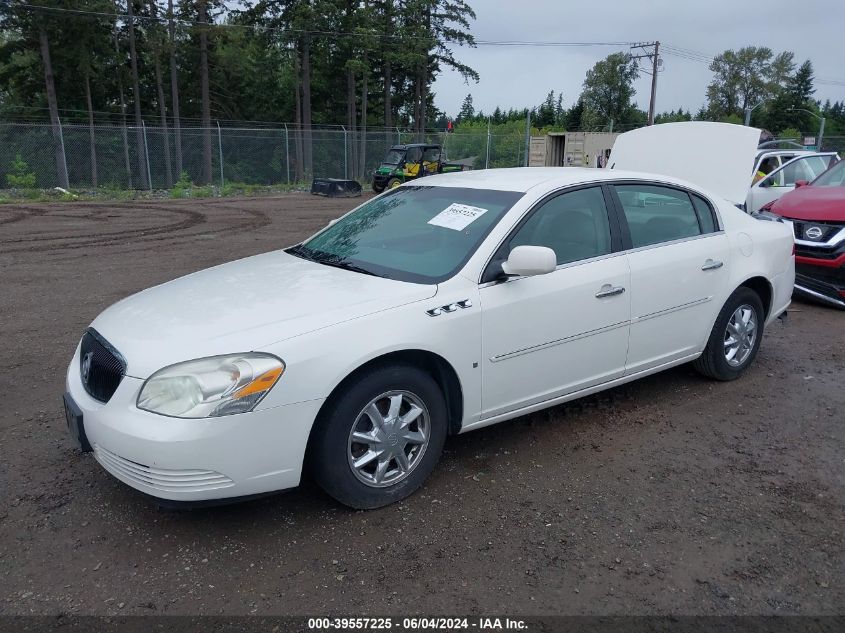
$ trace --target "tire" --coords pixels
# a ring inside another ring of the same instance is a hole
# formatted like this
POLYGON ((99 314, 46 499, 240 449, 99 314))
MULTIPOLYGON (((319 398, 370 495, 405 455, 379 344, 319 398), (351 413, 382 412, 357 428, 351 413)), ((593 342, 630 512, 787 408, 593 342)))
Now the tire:
POLYGON ((384 191, 384 187, 378 186, 374 181, 372 184, 372 189, 376 194, 380 194, 384 191))
POLYGON ((390 179, 389 179, 386 185, 386 189, 390 190, 395 188, 403 184, 402 180, 398 178, 392 178, 390 179))
POLYGON ((422 370, 405 365, 375 367, 358 377, 327 403, 314 431, 308 465, 316 482, 331 496, 341 503, 355 509, 371 509, 381 507, 408 497, 427 479, 441 456, 447 432, 448 413, 444 397, 436 381, 422 370), (400 395, 398 420, 391 410, 400 395), (367 463, 358 469, 352 464, 357 460, 367 463), (414 420, 402 431, 403 421, 414 420), (378 425, 373 416, 383 417, 378 425), (378 412, 374 414, 370 407, 374 404, 378 412), (366 436, 367 442, 355 441, 366 436), (414 441, 406 440, 413 435, 414 441))
POLYGON ((710 378, 722 381, 729 381, 740 377, 752 363, 758 352, 763 334, 765 316, 763 305, 759 295, 748 287, 740 287, 730 296, 720 312, 711 331, 707 344, 701 356, 693 362, 694 368, 700 373, 710 378), (733 325, 738 320, 742 323, 746 317, 754 323, 754 330, 743 333, 742 329, 748 329, 746 324, 738 333, 733 325), (733 329, 729 331, 729 323, 733 329))

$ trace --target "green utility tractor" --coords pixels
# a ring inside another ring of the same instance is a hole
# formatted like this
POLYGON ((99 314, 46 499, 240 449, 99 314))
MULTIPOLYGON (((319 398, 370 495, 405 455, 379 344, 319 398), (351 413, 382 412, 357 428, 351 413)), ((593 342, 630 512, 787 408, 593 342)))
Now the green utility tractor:
POLYGON ((372 190, 377 193, 397 187, 405 182, 429 175, 441 173, 448 173, 469 170, 471 166, 458 163, 448 163, 444 162, 441 145, 421 144, 394 145, 389 149, 383 163, 373 172, 372 190))

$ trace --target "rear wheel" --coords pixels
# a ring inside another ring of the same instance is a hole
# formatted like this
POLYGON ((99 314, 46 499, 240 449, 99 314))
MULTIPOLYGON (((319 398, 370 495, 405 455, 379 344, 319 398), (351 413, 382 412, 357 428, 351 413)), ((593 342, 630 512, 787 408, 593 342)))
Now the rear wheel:
POLYGON ((729 298, 718 315, 703 353, 694 363, 695 369, 704 375, 722 381, 734 380, 743 374, 751 364, 756 356, 762 339, 765 315, 761 299, 754 291, 746 287, 739 287, 729 298))
POLYGON ((387 189, 393 189, 403 184, 401 179, 397 178, 393 178, 389 179, 386 186, 387 189))
POLYGON ((373 369, 359 377, 328 405, 316 428, 313 449, 309 456, 311 469, 318 484, 329 494, 343 504, 358 509, 378 508, 409 496, 425 481, 438 461, 445 441, 447 424, 447 410, 444 398, 437 383, 429 374, 411 366, 384 366, 373 369))

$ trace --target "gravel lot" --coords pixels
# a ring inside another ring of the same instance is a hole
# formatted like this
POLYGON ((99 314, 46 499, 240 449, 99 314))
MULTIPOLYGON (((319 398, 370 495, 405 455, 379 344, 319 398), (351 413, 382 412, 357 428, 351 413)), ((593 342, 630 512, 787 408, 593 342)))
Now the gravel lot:
POLYGON ((272 199, 0 205, 0 349, 5 366, 0 374, 0 613, 13 614, 512 614, 842 614, 845 598, 845 313, 796 302, 786 326, 777 323, 768 330, 755 365, 742 380, 727 384, 709 383, 686 366, 580 401, 448 440, 443 462, 425 487, 405 502, 374 512, 344 510, 308 482, 293 492, 240 505, 187 512, 164 511, 108 475, 90 456, 75 452, 67 435, 61 407, 65 368, 83 330, 99 311, 126 295, 201 268, 291 244, 359 202, 290 194, 272 199))

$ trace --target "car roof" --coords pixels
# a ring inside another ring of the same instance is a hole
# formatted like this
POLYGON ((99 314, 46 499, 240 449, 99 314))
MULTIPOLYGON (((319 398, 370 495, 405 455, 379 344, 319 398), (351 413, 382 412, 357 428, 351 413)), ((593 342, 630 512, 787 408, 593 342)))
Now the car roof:
POLYGON ((550 190, 571 185, 612 180, 634 179, 639 180, 657 181, 700 189, 695 185, 677 178, 655 174, 621 170, 577 167, 517 167, 457 172, 428 176, 422 182, 414 180, 413 185, 420 186, 425 185, 449 187, 457 187, 505 191, 526 192, 535 187, 542 186, 550 190))

